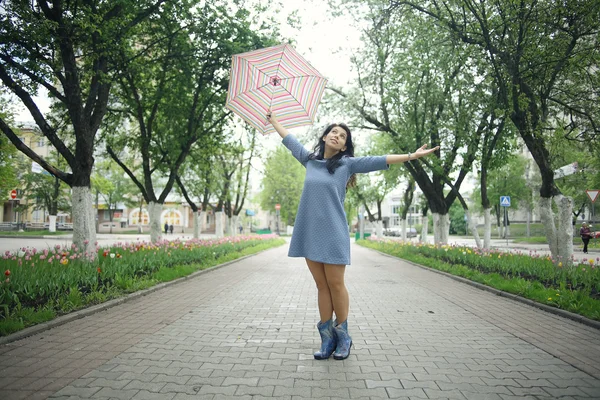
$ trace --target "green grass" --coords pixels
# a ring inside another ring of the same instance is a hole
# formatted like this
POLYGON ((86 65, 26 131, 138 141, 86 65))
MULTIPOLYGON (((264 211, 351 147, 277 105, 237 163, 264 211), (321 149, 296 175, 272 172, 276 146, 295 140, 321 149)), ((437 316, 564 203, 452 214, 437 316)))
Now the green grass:
POLYGON ((72 231, 61 231, 51 232, 47 230, 38 230, 34 231, 25 231, 21 232, 15 231, 0 231, 0 236, 13 236, 17 237, 22 236, 48 236, 48 235, 52 236, 67 235, 72 234, 72 231))

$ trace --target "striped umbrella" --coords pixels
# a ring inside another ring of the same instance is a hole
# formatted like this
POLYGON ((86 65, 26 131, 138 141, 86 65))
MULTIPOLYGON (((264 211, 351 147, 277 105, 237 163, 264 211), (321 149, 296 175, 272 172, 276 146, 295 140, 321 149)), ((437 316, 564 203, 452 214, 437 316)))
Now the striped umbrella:
POLYGON ((321 98, 327 82, 325 78, 289 45, 285 44, 234 55, 232 61, 231 73, 226 106, 262 133, 267 134, 274 132, 274 128, 266 119, 267 112, 270 108, 284 127, 289 128, 312 124, 321 98))

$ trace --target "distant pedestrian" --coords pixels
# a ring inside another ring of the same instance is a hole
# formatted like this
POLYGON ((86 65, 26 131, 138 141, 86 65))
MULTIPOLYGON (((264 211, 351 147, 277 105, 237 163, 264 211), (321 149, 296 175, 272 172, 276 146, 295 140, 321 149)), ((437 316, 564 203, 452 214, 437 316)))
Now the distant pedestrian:
POLYGON ((583 221, 581 229, 580 230, 580 235, 583 242, 583 253, 587 254, 588 252, 588 244, 592 236, 591 230, 587 223, 583 221))
POLYGON ((239 229, 239 231, 240 235, 241 235, 243 231, 243 227, 241 224, 238 229, 239 229))
POLYGON ((333 354, 334 359, 343 360, 349 356, 352 340, 348 332, 349 295, 344 282, 345 267, 350 263, 350 242, 344 208, 344 203, 347 188, 355 183, 355 174, 388 169, 389 164, 399 164, 433 154, 439 147, 427 149, 425 144, 413 153, 372 157, 354 157, 354 147, 350 130, 345 124, 330 124, 319 137, 318 142, 312 153, 308 150, 278 122, 274 115, 269 111, 267 117, 282 139, 282 143, 290 150, 292 154, 306 169, 306 176, 292 235, 288 257, 304 257, 317 287, 320 322, 316 325, 322 340, 321 349, 314 354, 314 359, 327 359, 333 354), (332 320, 335 312, 336 319, 332 320))
POLYGON ((169 227, 168 223, 165 223, 164 228, 164 233, 167 234, 169 229, 169 227))
POLYGON ((169 226, 169 230, 170 234, 173 234, 174 228, 173 224, 172 224, 169 226))

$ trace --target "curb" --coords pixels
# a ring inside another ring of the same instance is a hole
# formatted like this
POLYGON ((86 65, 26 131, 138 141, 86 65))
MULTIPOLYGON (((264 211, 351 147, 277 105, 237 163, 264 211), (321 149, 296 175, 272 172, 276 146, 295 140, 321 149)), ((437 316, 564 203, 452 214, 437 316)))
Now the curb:
POLYGON ((398 260, 400 260, 414 266, 431 271, 455 280, 495 294, 499 296, 511 299, 559 316, 578 322, 590 327, 600 330, 600 322, 588 318, 581 315, 533 301, 529 299, 493 288, 477 282, 472 281, 462 277, 454 275, 425 266, 397 257, 369 248, 369 250, 373 250, 382 255, 398 260))
POLYGON ((65 324, 72 321, 83 318, 139 298, 170 286, 178 284, 203 274, 208 273, 237 262, 257 255, 263 252, 261 252, 249 255, 193 273, 189 275, 167 282, 160 283, 150 288, 135 292, 119 298, 115 299, 61 316, 49 321, 35 325, 9 335, 0 338, 0 345, 6 344, 26 338, 65 324))

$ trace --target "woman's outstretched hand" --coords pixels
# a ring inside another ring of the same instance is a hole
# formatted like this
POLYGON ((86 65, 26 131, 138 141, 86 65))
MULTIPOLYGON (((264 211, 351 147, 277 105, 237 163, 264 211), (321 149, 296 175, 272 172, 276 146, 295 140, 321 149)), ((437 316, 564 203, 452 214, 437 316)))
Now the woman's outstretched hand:
POLYGON ((428 144, 425 144, 414 152, 410 158, 411 160, 427 156, 438 150, 441 146, 435 146, 437 147, 431 149, 427 149, 428 144))

